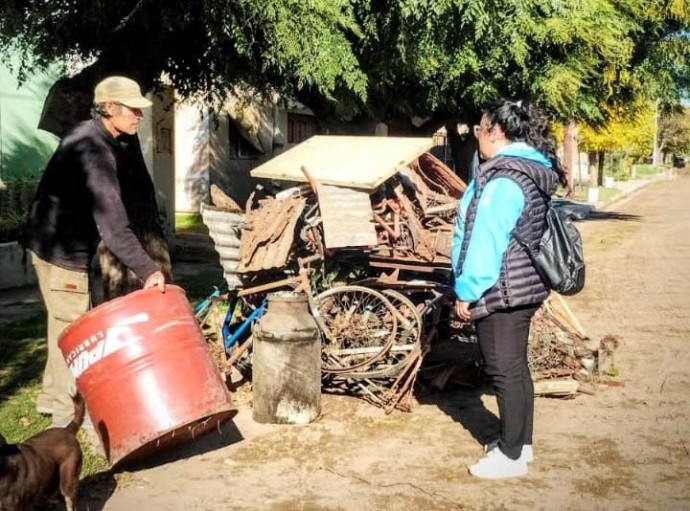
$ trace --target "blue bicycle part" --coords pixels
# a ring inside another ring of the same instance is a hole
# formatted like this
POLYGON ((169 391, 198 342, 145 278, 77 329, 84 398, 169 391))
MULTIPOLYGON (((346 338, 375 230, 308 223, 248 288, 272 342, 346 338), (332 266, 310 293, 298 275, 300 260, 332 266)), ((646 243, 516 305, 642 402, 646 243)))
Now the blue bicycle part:
POLYGON ((260 306, 253 311, 246 320, 242 322, 236 330, 232 334, 230 331, 230 322, 233 316, 234 304, 229 309, 223 324, 222 331, 222 335, 224 340, 226 352, 228 352, 238 341, 247 330, 254 322, 262 317, 266 310, 267 306, 267 299, 264 299, 260 306))
POLYGON ((199 303, 194 309, 194 314, 202 323, 210 312, 213 301, 218 298, 222 295, 227 291, 227 285, 228 284, 224 283, 219 286, 214 286, 214 290, 212 294, 199 303))

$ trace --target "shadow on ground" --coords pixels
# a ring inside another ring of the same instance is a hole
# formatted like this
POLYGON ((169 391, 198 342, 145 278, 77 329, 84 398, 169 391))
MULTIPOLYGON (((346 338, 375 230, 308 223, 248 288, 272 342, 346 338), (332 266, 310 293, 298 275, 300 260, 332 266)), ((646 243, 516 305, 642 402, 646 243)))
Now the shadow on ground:
POLYGON ((481 445, 485 445, 496 439, 500 432, 499 418, 486 408, 481 398, 483 394, 489 393, 487 388, 481 387, 479 388, 465 388, 435 393, 418 393, 417 399, 421 404, 435 405, 455 422, 459 424, 481 445))
MULTIPOLYGON (((101 511, 116 490, 118 486, 125 486, 131 481, 131 473, 145 470, 170 463, 211 452, 242 440, 243 437, 233 421, 228 421, 220 429, 211 432, 189 443, 163 450, 146 456, 142 461, 119 465, 109 470, 85 477, 80 484, 78 503, 77 509, 87 509, 91 511, 101 511)), ((61 498, 54 498, 48 507, 48 511, 67 511, 61 498)))
MULTIPOLYGON (((75 509, 93 511, 102 511, 105 505, 116 489, 118 485, 117 481, 112 471, 108 471, 89 476, 81 480, 75 509)), ((56 496, 47 505, 46 511, 66 511, 66 507, 61 497, 56 496)))
POLYGON ((483 394, 493 394, 484 377, 479 348, 477 342, 459 342, 443 334, 432 346, 431 350, 426 356, 418 378, 415 396, 419 403, 434 405, 469 432, 478 443, 487 444, 499 435, 500 426, 498 417, 486 408, 482 400, 483 394))
POLYGON ((242 441, 244 438, 237 427, 231 419, 218 429, 210 432, 188 443, 187 443, 149 454, 141 460, 119 465, 114 469, 117 473, 134 472, 141 471, 175 462, 184 459, 205 454, 228 446, 235 443, 242 441))
POLYGON ((0 337, 0 360, 2 364, 0 368, 0 404, 20 389, 33 383, 41 374, 46 362, 45 339, 45 317, 42 315, 3 325, 0 337))
POLYGON ((628 214, 611 211, 593 211, 591 215, 584 219, 585 222, 594 221, 606 220, 625 221, 629 221, 636 222, 641 221, 642 217, 635 215, 628 214))

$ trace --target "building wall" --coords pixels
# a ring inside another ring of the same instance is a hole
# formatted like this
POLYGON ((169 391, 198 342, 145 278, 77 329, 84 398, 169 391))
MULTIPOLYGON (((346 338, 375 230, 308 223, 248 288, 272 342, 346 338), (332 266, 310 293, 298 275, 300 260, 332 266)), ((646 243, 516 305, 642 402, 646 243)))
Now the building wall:
POLYGON ((209 146, 209 182, 218 186, 243 208, 249 195, 255 186, 255 182, 249 175, 250 170, 256 166, 260 155, 242 136, 230 118, 227 114, 221 114, 214 119, 210 133, 209 146))
POLYGON ((209 156, 210 116, 205 112, 200 111, 198 106, 187 103, 177 103, 174 110, 175 116, 174 148, 175 168, 175 203, 176 211, 185 212, 199 212, 199 203, 208 201, 209 191, 209 156))
POLYGON ((174 240, 175 182, 175 125, 174 92, 167 86, 161 93, 149 96, 153 103, 150 112, 146 112, 144 120, 140 126, 139 133, 143 156, 148 170, 152 177, 156 190, 158 206, 162 213, 164 220, 164 228, 171 250, 174 240))
MULTIPOLYGON (((368 120, 349 122, 319 123, 311 110, 293 102, 282 102, 274 106, 265 104, 249 104, 230 98, 220 113, 214 116, 192 104, 178 104, 175 109, 176 210, 180 212, 199 212, 201 203, 210 201, 209 191, 211 185, 216 184, 239 205, 244 208, 248 197, 260 181, 250 177, 250 172, 253 168, 302 142, 305 138, 314 134, 347 135, 383 135, 387 132, 392 136, 417 136, 407 124, 400 126, 390 126, 368 120)), ((444 145, 441 149, 449 152, 444 145)))
POLYGON ((217 185, 242 207, 258 182, 249 175, 251 169, 273 156, 286 147, 284 132, 287 126, 286 113, 270 107, 257 107, 252 112, 254 126, 237 126, 242 122, 231 119, 228 110, 233 105, 230 101, 219 114, 213 115, 193 104, 185 103, 178 104, 175 109, 176 212, 199 212, 201 202, 210 203, 209 189, 212 184, 217 185))

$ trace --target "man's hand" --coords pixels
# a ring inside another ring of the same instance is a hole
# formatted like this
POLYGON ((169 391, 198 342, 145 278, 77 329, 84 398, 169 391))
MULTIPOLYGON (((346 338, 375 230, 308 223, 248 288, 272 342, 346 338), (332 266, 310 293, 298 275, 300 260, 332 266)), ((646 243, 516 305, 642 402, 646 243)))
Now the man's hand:
POLYGON ((469 321, 471 316, 469 309, 469 303, 460 300, 456 300, 455 305, 455 310, 457 315, 461 320, 465 321, 469 321))
POLYGON ((165 292, 165 278, 161 271, 157 271, 150 275, 146 280, 144 284, 144 289, 152 288, 157 286, 160 292, 165 292))

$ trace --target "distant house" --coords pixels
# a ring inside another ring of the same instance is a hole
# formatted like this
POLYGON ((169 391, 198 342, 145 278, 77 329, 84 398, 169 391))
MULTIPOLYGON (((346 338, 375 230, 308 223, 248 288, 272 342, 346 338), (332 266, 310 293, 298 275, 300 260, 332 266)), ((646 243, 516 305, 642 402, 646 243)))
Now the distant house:
POLYGON ((176 199, 177 211, 197 212, 201 202, 208 202, 210 184, 216 184, 242 206, 256 184, 248 174, 252 168, 321 131, 317 118, 310 110, 293 102, 281 100, 272 104, 243 100, 230 96, 218 113, 214 114, 194 103, 178 102, 175 108, 176 199))

